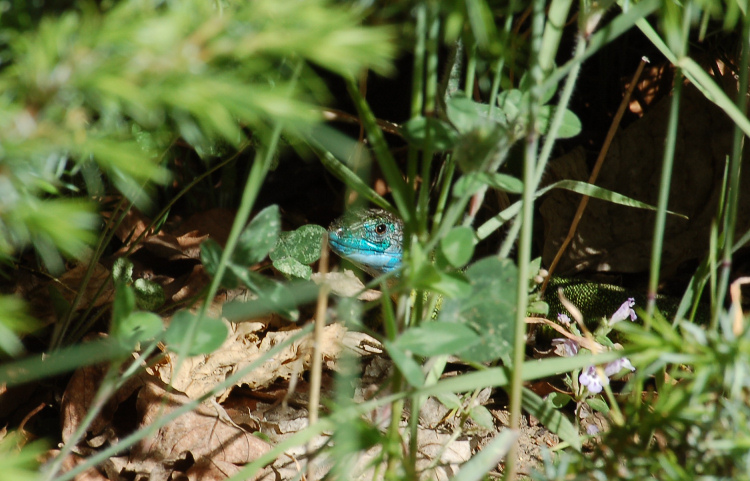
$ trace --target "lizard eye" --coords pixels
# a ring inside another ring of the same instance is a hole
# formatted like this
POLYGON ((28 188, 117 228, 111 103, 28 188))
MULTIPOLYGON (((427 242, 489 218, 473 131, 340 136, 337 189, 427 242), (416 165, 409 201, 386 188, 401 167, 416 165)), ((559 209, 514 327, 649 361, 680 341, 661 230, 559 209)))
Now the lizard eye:
POLYGON ((382 224, 378 224, 375 228, 375 232, 380 235, 385 234, 387 230, 387 228, 386 224, 380 223, 382 224))

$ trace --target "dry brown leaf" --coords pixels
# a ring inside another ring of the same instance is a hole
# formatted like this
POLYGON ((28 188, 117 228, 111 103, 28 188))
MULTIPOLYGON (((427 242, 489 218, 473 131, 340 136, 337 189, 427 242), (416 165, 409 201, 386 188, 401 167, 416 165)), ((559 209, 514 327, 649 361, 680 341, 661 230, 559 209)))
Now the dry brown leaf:
MULTIPOLYGON (((74 477, 74 481, 107 481, 107 477, 100 473, 97 469, 92 467, 74 477)), ((61 468, 61 472, 67 472, 73 469, 77 466, 85 462, 85 459, 75 454, 69 454, 63 461, 61 468)), ((60 450, 49 450, 43 455, 44 459, 48 460, 60 455, 60 450)))
POLYGON ((210 277, 206 274, 202 264, 196 264, 189 273, 176 278, 169 282, 161 283, 166 298, 177 304, 197 297, 210 282, 210 277))
MULTIPOLYGON (((220 471, 229 471, 229 464, 242 465, 253 461, 270 450, 271 445, 234 424, 224 420, 229 418, 217 404, 210 405, 203 403, 193 411, 184 414, 168 424, 158 429, 152 436, 142 440, 133 447, 128 469, 137 472, 152 472, 151 481, 157 481, 153 474, 157 468, 165 473, 189 452, 195 464, 189 468, 197 466, 202 467, 221 466, 220 471)), ((140 429, 146 429, 158 420, 191 400, 183 394, 175 391, 169 392, 166 384, 155 378, 145 375, 141 377, 143 385, 138 394, 136 408, 140 417, 140 429)))
POLYGON ((225 244, 232 226, 236 213, 232 210, 220 208, 216 208, 207 211, 195 214, 189 218, 177 229, 172 234, 180 236, 193 232, 197 232, 201 235, 207 234, 212 239, 219 243, 223 247, 225 244))
MULTIPOLYGON (((110 271, 102 265, 98 263, 94 267, 93 273, 87 285, 83 295, 77 307, 80 308, 97 307, 113 301, 114 295, 114 288, 110 278, 110 271), (96 294, 105 283, 107 284, 99 297, 94 297, 96 294)), ((83 280, 89 265, 80 264, 64 274, 59 278, 59 282, 66 288, 61 289, 61 293, 68 302, 72 302, 83 281, 83 280)))
MULTIPOLYGON (((95 396, 107 371, 107 365, 96 365, 81 368, 75 371, 68 384, 62 398, 61 407, 62 438, 64 442, 68 441, 89 411, 95 396)), ((83 441, 87 444, 79 443, 75 451, 86 455, 91 452, 92 448, 97 448, 106 442, 115 442, 119 436, 112 427, 113 418, 121 403, 131 396, 135 390, 139 388, 142 382, 136 378, 128 381, 112 396, 108 400, 87 430, 87 435, 83 441)), ((120 413, 121 418, 124 413, 120 413)))
MULTIPOLYGON (((142 234, 151 223, 151 219, 135 208, 130 208, 117 228, 115 232, 116 237, 122 242, 124 243, 126 248, 130 246, 130 244, 142 234)), ((103 212, 102 215, 105 219, 109 219, 111 216, 111 212, 103 212)))
POLYGON ((164 232, 148 237, 144 242, 144 248, 158 257, 169 260, 186 259, 200 259, 200 244, 210 236, 207 234, 201 235, 196 231, 192 231, 184 235, 178 237, 164 232))
MULTIPOLYGON (((65 273, 59 278, 37 286, 29 295, 28 300, 34 314, 38 318, 48 322, 53 322, 55 315, 50 295, 50 288, 56 289, 68 303, 72 303, 81 285, 88 267, 86 264, 80 264, 65 273)), ((94 271, 78 304, 77 309, 96 307, 112 302, 114 297, 114 287, 110 279, 109 269, 98 263, 94 266, 94 271), (96 298, 95 296, 103 286, 102 290, 96 298)))
MULTIPOLYGON (((257 333, 267 325, 268 321, 263 322, 231 324, 226 321, 231 333, 222 346, 211 354, 190 358, 185 361, 181 370, 173 377, 172 366, 176 365, 177 359, 175 355, 171 355, 171 365, 157 367, 157 373, 164 382, 172 381, 172 385, 192 398, 196 398, 212 389, 232 374, 242 369, 275 346, 298 333, 300 329, 276 332, 267 332, 261 341, 257 333)), ((289 379, 292 374, 310 366, 311 358, 311 343, 309 335, 284 349, 258 368, 254 369, 239 381, 236 385, 247 385, 253 389, 265 388, 278 378, 289 379)), ((324 328, 322 347, 324 362, 331 362, 336 360, 340 354, 346 330, 341 324, 332 324, 324 328)), ((228 394, 228 390, 218 397, 221 402, 228 394)))
POLYGON ((201 462, 196 464, 187 471, 187 476, 190 481, 218 481, 223 480, 239 472, 240 468, 234 464, 225 461, 209 460, 204 460, 201 462))
POLYGON ((317 284, 328 283, 332 293, 338 296, 345 297, 349 297, 358 296, 358 299, 364 301, 373 301, 379 299, 382 294, 380 291, 369 289, 363 292, 365 287, 361 280, 350 270, 344 270, 344 272, 314 273, 311 276, 311 280, 317 284))

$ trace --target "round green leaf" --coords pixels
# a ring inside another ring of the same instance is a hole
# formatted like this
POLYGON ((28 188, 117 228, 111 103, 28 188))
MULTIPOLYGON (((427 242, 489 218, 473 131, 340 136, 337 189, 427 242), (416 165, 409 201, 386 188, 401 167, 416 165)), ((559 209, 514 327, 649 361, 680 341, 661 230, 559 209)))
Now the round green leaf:
POLYGON ((415 117, 402 126, 402 133, 409 143, 420 149, 443 150, 451 149, 455 143, 458 137, 456 130, 449 124, 439 119, 431 117, 415 117))
POLYGON ((430 322, 421 326, 410 328, 400 335, 394 344, 404 351, 409 351, 422 356, 449 355, 463 350, 479 342, 479 335, 472 329, 462 324, 441 322, 430 322))
POLYGON ((470 409, 469 415, 478 425, 486 429, 490 430, 494 429, 494 424, 493 417, 489 410, 485 407, 480 405, 474 407, 470 409))
MULTIPOLYGON (((222 254, 222 249, 217 242, 212 239, 206 239, 201 245, 200 258, 207 273, 212 277, 216 274, 222 254)), ((228 288, 236 288, 238 284, 238 279, 231 271, 231 269, 225 269, 225 272, 221 281, 221 286, 228 288)))
POLYGON ((433 264, 426 264, 418 271, 414 277, 414 288, 429 290, 443 295, 449 298, 457 298, 466 297, 471 291, 471 287, 465 276, 461 273, 457 272, 452 272, 448 273, 438 270, 433 264))
POLYGON ((559 409, 563 407, 573 400, 570 395, 558 392, 552 391, 546 398, 547 402, 551 403, 554 407, 559 409))
POLYGON ((162 286, 152 281, 144 279, 137 279, 133 285, 136 297, 136 305, 141 309, 152 311, 163 305, 166 299, 162 286))
POLYGON ((441 239, 440 245, 443 254, 450 264, 456 268, 460 268, 467 264, 471 259, 474 251, 475 237, 474 231, 470 227, 464 226, 459 226, 451 229, 445 237, 441 239))
POLYGON ((494 257, 488 257, 470 265, 466 272, 472 289, 465 298, 445 299, 438 317, 438 321, 459 323, 465 325, 481 335, 478 343, 461 351, 456 355, 470 361, 485 362, 501 358, 506 362, 510 362, 509 356, 512 351, 512 342, 515 326, 517 279, 516 266, 509 260, 501 260, 494 257))
POLYGON ((472 195, 481 189, 485 183, 481 172, 468 172, 460 177, 453 186, 452 191, 453 197, 457 198, 472 195))
POLYGON ((243 231, 239 238, 237 246, 233 254, 232 259, 236 264, 247 267, 261 261, 267 256, 269 252, 276 244, 279 234, 281 225, 279 211, 277 205, 272 205, 267 207, 257 214, 243 231))
POLYGON ((306 265, 291 257, 285 257, 274 261, 273 262, 273 267, 288 277, 294 277, 309 280, 312 273, 312 269, 310 266, 306 265))
POLYGON ((113 331, 118 331, 120 323, 132 313, 135 307, 135 295, 133 289, 125 283, 117 283, 115 291, 115 296, 112 309, 112 317, 113 331))
POLYGON ((523 183, 521 180, 507 174, 497 173, 487 174, 489 173, 483 173, 481 177, 487 184, 496 189, 515 194, 521 194, 523 191, 523 183))
POLYGON ((138 342, 152 339, 158 335, 163 329, 162 319, 154 313, 142 311, 135 311, 120 321, 116 326, 116 331, 112 334, 118 339, 128 342, 138 342))
POLYGON ((461 95, 452 97, 448 102, 447 107, 447 117, 460 133, 466 133, 478 127, 492 126, 496 123, 503 125, 507 124, 505 114, 500 107, 492 110, 492 118, 488 118, 489 110, 489 104, 478 103, 461 95))
POLYGON ((599 398, 595 397, 586 399, 586 403, 593 409, 604 414, 608 414, 610 409, 606 402, 599 398))
POLYGON ((301 227, 294 231, 281 233, 275 246, 269 255, 272 261, 276 261, 287 257, 292 258, 303 264, 310 264, 318 260, 320 256, 323 235, 326 233, 326 229, 321 226, 313 224, 309 224, 301 227))
POLYGON ((454 410, 460 409, 463 404, 461 400, 456 394, 451 392, 443 393, 434 395, 443 405, 449 409, 454 410))
POLYGON ((112 273, 113 279, 115 283, 131 283, 134 266, 132 262, 128 259, 124 257, 119 257, 115 262, 112 268, 112 273))
MULTIPOLYGON (((580 133, 582 129, 582 125, 580 119, 571 111, 566 109, 563 116, 563 120, 557 133, 557 138, 569 138, 574 137, 580 133)), ((546 134, 549 129, 549 124, 556 108, 555 106, 543 106, 540 110, 539 115, 540 129, 542 134, 546 134)))
POLYGON ((198 320, 196 326, 195 335, 192 340, 186 338, 190 325, 194 320, 196 316, 188 311, 180 311, 173 317, 165 334, 165 340, 171 351, 177 353, 182 351, 184 343, 190 343, 187 347, 187 355, 192 356, 211 353, 220 347, 228 335, 228 328, 223 322, 217 319, 209 318, 203 318, 198 320))

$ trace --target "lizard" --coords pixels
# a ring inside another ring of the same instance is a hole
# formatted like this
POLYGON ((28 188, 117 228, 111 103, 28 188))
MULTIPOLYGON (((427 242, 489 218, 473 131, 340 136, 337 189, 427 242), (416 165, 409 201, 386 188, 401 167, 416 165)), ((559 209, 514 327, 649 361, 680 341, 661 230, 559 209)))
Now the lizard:
MULTIPOLYGON (((403 258, 403 221, 395 215, 380 208, 366 208, 352 210, 334 221, 328 229, 329 244, 334 253, 350 261, 358 267, 373 276, 389 273, 401 267, 403 258)), ((553 277, 550 281, 550 293, 545 300, 549 306, 548 317, 552 318, 559 313, 568 314, 556 295, 558 289, 579 309, 586 320, 597 320, 610 315, 624 302, 632 297, 636 305, 645 308, 647 299, 644 294, 627 290, 620 286, 564 277, 553 277)), ((668 317, 676 311, 679 300, 665 296, 657 296, 657 307, 668 317)))

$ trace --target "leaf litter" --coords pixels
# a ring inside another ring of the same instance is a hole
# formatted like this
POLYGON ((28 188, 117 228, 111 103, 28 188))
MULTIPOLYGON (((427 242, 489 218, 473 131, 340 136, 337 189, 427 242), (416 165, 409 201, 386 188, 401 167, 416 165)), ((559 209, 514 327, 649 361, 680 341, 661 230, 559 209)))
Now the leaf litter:
MULTIPOLYGON (((220 480, 229 477, 279 443, 308 427, 308 386, 304 377, 311 364, 312 342, 309 336, 295 341, 235 383, 153 432, 126 451, 79 475, 76 479, 220 480)), ((231 333, 218 350, 181 361, 171 352, 130 379, 112 393, 64 463, 64 470, 71 469, 92 455, 142 429, 150 429, 157 420, 206 393, 274 347, 298 333, 301 328, 274 315, 232 323, 222 319, 231 333)), ((210 281, 198 260, 200 243, 209 238, 225 241, 224 232, 216 235, 211 231, 217 228, 217 215, 202 215, 196 225, 182 226, 171 233, 165 227, 155 234, 146 231, 151 220, 135 212, 117 232, 125 246, 116 255, 133 246, 129 259, 134 263, 132 279, 150 279, 163 287, 168 305, 190 302, 210 281), (128 245, 141 234, 145 236, 136 246, 128 245)), ((420 412, 424 421, 417 431, 418 465, 424 479, 449 479, 483 445, 489 443, 496 433, 476 425, 471 419, 460 420, 442 404, 431 397, 420 412), (457 438, 450 433, 463 428, 463 434, 457 438)), ((334 398, 332 375, 344 351, 360 359, 363 375, 355 389, 354 403, 387 395, 384 383, 395 369, 377 340, 361 332, 350 331, 337 321, 325 326, 321 347, 323 355, 325 400, 334 398)), ((62 397, 61 429, 63 443, 71 439, 94 404, 97 391, 106 375, 106 366, 87 366, 74 372, 62 397)), ((350 271, 313 275, 313 281, 330 283, 335 294, 344 297, 357 295, 361 301, 378 300, 379 291, 365 290, 361 281, 350 271)), ((307 447, 301 446, 288 450, 254 479, 293 479, 306 467, 307 447)), ((108 267, 114 261, 105 259, 94 271, 99 297, 85 293, 82 306, 105 307, 114 295, 108 267)), ((358 455, 350 479, 371 479, 381 453, 379 443, 358 455)), ((224 302, 252 297, 246 289, 222 290, 208 308, 208 316, 220 319, 224 302)), ((385 405, 364 416, 378 429, 385 429, 390 420, 390 405, 385 405)), ((337 462, 327 454, 318 454, 313 469, 322 476, 337 462)), ((85 268, 80 265, 59 278, 75 293, 76 279, 81 279, 85 268)), ((310 443, 318 448, 331 443, 331 433, 322 433, 310 443)), ((493 412, 496 429, 502 429, 501 416, 493 412)), ((557 444, 553 437, 546 444, 557 444)), ((193 311, 201 304, 195 301, 193 311)))

